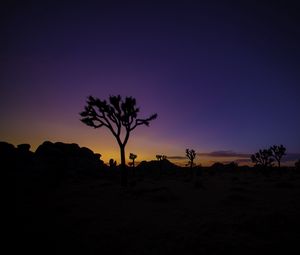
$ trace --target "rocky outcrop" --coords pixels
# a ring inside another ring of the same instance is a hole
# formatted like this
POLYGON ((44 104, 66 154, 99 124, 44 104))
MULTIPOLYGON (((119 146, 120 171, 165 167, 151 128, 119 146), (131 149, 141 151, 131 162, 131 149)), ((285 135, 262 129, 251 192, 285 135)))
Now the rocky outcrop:
POLYGON ((60 171, 62 175, 68 175, 85 174, 90 175, 99 172, 104 165, 102 160, 100 159, 101 155, 93 153, 93 151, 85 147, 81 147, 77 144, 73 143, 66 143, 58 142, 54 143, 47 141, 38 147, 35 153, 35 156, 37 160, 44 168, 51 169, 54 171, 60 171))
POLYGON ((46 141, 38 147, 35 152, 30 151, 31 146, 28 144, 20 144, 16 147, 10 143, 4 142, 0 142, 0 165, 3 170, 9 174, 13 175, 15 180, 23 182, 22 180, 29 182, 36 182, 48 180, 51 182, 59 182, 64 179, 71 177, 94 176, 101 174, 105 168, 105 166, 100 155, 85 147, 81 147, 77 144, 73 143, 65 143, 59 142, 53 143, 49 141, 46 141))

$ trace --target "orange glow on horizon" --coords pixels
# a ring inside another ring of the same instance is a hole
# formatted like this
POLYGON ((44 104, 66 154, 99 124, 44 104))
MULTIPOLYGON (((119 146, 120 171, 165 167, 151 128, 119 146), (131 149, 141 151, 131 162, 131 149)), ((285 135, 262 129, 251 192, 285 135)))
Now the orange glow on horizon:
MULTIPOLYGON (((128 158, 130 153, 135 153, 137 156, 136 163, 138 164, 143 161, 147 161, 156 160, 156 154, 162 154, 167 156, 167 159, 171 162, 179 166, 186 166, 188 162, 188 158, 185 158, 185 154, 184 149, 179 153, 173 152, 176 150, 170 150, 170 148, 163 150, 157 150, 154 148, 150 148, 146 146, 132 146, 129 144, 126 149, 126 162, 127 164, 132 161, 128 158), (168 158, 168 157, 173 155, 177 155, 183 158, 178 159, 168 158)), ((93 143, 88 144, 88 142, 77 143, 81 147, 86 147, 90 149, 95 153, 101 154, 101 161, 102 159, 106 165, 109 161, 111 159, 115 159, 118 165, 120 162, 120 155, 119 148, 117 144, 111 144, 107 141, 106 145, 111 148, 109 149, 99 145, 99 142, 94 140, 93 143)), ((207 157, 197 156, 195 160, 195 165, 210 166, 216 162, 226 163, 237 160, 235 158, 207 157)), ((46 139, 42 141, 37 140, 31 143, 27 141, 23 141, 19 139, 12 139, 6 142, 12 143, 15 146, 22 143, 29 143, 31 146, 31 151, 35 151, 44 141, 57 142, 71 143, 75 143, 75 142, 68 140, 62 141, 62 139, 46 139)), ((238 165, 253 165, 248 163, 240 164, 238 165)))
MULTIPOLYGON (((74 125, 71 129, 68 125, 61 125, 57 126, 53 125, 46 125, 49 123, 44 123, 31 128, 24 128, 22 133, 18 132, 13 132, 19 135, 12 135, 9 130, 2 135, 7 138, 2 140, 16 145, 26 143, 31 144, 31 151, 34 151, 45 141, 71 143, 75 143, 82 147, 86 147, 90 149, 95 153, 101 154, 101 159, 107 164, 112 157, 119 164, 120 162, 120 154, 119 147, 113 136, 106 129, 88 129, 76 120, 74 120, 74 125)), ((145 129, 135 133, 130 139, 126 147, 126 160, 127 164, 130 162, 128 154, 133 153, 137 155, 136 162, 156 160, 156 155, 159 154, 166 155, 169 161, 180 166, 185 166, 188 161, 185 157, 185 152, 186 146, 180 141, 176 141, 165 138, 158 137, 154 132, 145 129), (179 156, 179 158, 173 157, 175 156, 179 156)), ((197 155, 195 162, 196 165, 209 166, 217 162, 225 163, 234 162, 238 162, 238 166, 247 165, 251 166, 253 165, 248 158, 242 159, 237 157, 227 157, 205 156, 197 155)), ((293 165, 295 162, 287 162, 286 165, 293 165)), ((205 148, 202 148, 202 152, 204 152, 205 148)), ((196 151, 200 151, 195 148, 196 151)))

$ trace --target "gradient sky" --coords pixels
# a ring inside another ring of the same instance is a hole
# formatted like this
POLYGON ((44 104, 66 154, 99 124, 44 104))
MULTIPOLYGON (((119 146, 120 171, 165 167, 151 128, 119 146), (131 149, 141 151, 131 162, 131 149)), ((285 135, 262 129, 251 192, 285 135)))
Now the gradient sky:
POLYGON ((107 129, 91 129, 79 121, 79 112, 83 110, 87 96, 92 95, 104 99, 111 95, 134 96, 141 110, 142 117, 157 112, 159 117, 149 127, 141 127, 134 132, 127 147, 127 153, 132 152, 138 154, 138 160, 154 159, 156 154, 164 154, 179 160, 186 148, 193 148, 199 153, 198 162, 206 165, 218 160, 235 159, 242 161, 250 153, 274 144, 284 144, 289 152, 298 157, 300 152, 300 29, 299 8, 291 2, 237 1, 226 4, 222 1, 205 1, 197 4, 187 1, 165 3, 152 1, 105 1, 74 3, 70 1, 10 1, 1 7, 0 91, 1 95, 0 110, 1 121, 0 139, 15 144, 30 143, 33 150, 45 140, 77 143, 81 146, 86 146, 102 154, 105 161, 112 157, 119 159, 119 148, 107 129))

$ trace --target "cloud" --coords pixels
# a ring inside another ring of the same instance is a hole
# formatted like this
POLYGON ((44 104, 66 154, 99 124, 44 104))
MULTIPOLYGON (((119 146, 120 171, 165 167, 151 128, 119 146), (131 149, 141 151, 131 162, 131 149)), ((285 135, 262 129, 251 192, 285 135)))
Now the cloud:
POLYGON ((251 154, 241 153, 237 153, 233 151, 229 150, 222 150, 218 151, 215 151, 207 153, 196 153, 200 156, 211 157, 227 157, 246 158, 250 158, 251 154))
MULTIPOLYGON (((242 165, 252 165, 251 156, 253 154, 241 153, 236 152, 229 150, 218 150, 220 151, 205 152, 196 154, 200 157, 196 159, 201 160, 201 158, 205 160, 205 158, 210 159, 208 158, 213 158, 212 160, 208 160, 209 163, 214 164, 212 163, 220 162, 224 164, 229 164, 227 163, 235 162, 242 165)), ((296 160, 300 159, 300 153, 289 153, 283 157, 281 161, 283 162, 281 163, 285 163, 288 165, 293 165, 296 160)), ((178 156, 174 155, 176 156, 169 156, 167 157, 168 159, 178 161, 186 160, 188 159, 184 156, 178 156)))
POLYGON ((252 163, 251 160, 252 159, 242 158, 237 158, 239 159, 229 160, 211 160, 207 161, 210 162, 212 164, 216 163, 229 164, 233 162, 238 163, 236 164, 241 164, 243 165, 252 163))

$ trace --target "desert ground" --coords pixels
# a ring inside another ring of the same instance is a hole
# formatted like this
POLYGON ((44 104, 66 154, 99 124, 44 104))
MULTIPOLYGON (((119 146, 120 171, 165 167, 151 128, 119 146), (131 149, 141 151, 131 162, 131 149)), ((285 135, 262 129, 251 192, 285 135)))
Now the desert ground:
POLYGON ((49 188, 42 183, 28 186, 22 178, 16 186, 16 212, 15 249, 31 254, 174 254, 264 254, 300 254, 300 173, 293 168, 265 173, 254 169, 227 171, 213 171, 208 168, 196 176, 190 176, 185 169, 158 175, 137 172, 127 188, 121 187, 118 176, 108 174, 95 177, 78 177, 68 178, 59 184, 49 188))

